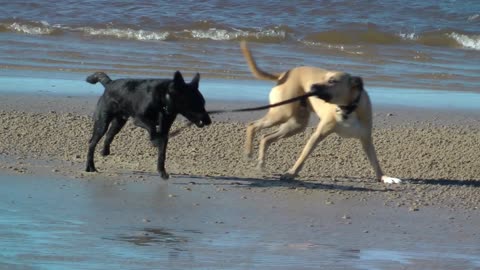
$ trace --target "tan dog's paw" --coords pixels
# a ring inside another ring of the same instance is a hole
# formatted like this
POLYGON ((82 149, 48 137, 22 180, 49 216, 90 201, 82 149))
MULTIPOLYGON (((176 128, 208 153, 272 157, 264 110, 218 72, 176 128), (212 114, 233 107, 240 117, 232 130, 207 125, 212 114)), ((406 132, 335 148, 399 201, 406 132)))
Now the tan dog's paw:
POLYGON ((281 182, 282 181, 291 181, 295 179, 296 175, 297 174, 295 174, 288 172, 284 174, 280 177, 281 182))
POLYGON ((381 177, 381 181, 384 183, 391 184, 399 184, 403 181, 400 179, 387 176, 386 177, 385 175, 381 177))
POLYGON ((263 172, 265 167, 264 164, 264 162, 262 161, 258 161, 256 165, 256 169, 260 172, 263 172))

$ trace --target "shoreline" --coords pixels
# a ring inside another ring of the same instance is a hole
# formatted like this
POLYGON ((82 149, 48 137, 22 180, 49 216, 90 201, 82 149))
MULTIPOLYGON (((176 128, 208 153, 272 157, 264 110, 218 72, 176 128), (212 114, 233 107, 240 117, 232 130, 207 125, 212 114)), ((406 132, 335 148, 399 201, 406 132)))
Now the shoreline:
MULTIPOLYGON (((374 125, 381 126, 388 123, 394 125, 421 126, 431 124, 435 125, 460 126, 471 126, 480 125, 480 110, 461 108, 436 108, 427 107, 423 108, 415 106, 405 105, 372 104, 374 125)), ((45 91, 13 93, 0 91, 3 97, 0 101, 0 112, 56 113, 69 113, 87 116, 93 115, 96 104, 101 93, 95 93, 76 95, 64 93, 53 94, 45 91)), ((206 100, 206 106, 207 110, 229 109, 234 109, 260 106, 268 104, 268 99, 266 96, 264 100, 236 100, 212 98, 206 100)), ((213 115, 211 118, 217 121, 229 121, 231 120, 246 123, 261 118, 266 112, 266 110, 236 113, 228 113, 213 115)), ((310 126, 314 126, 318 120, 314 113, 311 113, 310 126)), ((180 119, 184 119, 180 115, 180 119)))
MULTIPOLYGON (((401 88, 385 86, 370 86, 366 85, 366 89, 372 101, 373 107, 386 107, 422 109, 449 111, 464 111, 477 113, 480 102, 480 93, 475 92, 438 90, 421 88, 416 89, 410 88, 401 88)), ((92 85, 85 82, 85 78, 77 76, 66 79, 46 78, 0 76, 0 92, 4 95, 45 95, 79 97, 97 97, 103 93, 103 88, 100 84, 92 85), (22 84, 17 83, 21 80, 22 84)), ((200 90, 208 102, 238 102, 236 101, 264 104, 268 103, 268 95, 274 84, 268 81, 254 80, 217 79, 208 78, 200 80, 200 90)), ((189 82, 190 76, 186 76, 185 80, 189 82)))

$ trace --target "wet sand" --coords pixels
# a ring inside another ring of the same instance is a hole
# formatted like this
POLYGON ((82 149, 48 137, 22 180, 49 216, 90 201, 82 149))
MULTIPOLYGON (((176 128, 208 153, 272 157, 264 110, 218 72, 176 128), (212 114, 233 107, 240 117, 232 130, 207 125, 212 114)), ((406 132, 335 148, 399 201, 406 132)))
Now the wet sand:
MULTIPOLYGON (((371 168, 357 141, 330 136, 313 152, 296 182, 284 182, 277 180, 294 162, 312 130, 272 145, 264 172, 256 171, 253 162, 244 159, 242 153, 246 121, 256 119, 264 113, 227 114, 216 117, 211 127, 184 129, 170 140, 166 167, 172 178, 164 183, 155 172, 156 150, 150 145, 146 132, 129 123, 112 144, 112 155, 106 158, 96 155, 98 173, 84 173, 86 149, 92 126, 91 116, 96 101, 96 97, 86 97, 39 94, 3 95, 0 104, 0 171, 15 176, 27 176, 25 187, 29 192, 16 192, 15 180, 3 180, 3 209, 9 209, 11 201, 33 204, 59 218, 68 211, 72 216, 82 215, 82 211, 70 203, 78 197, 88 198, 90 211, 100 211, 99 216, 86 215, 85 231, 104 226, 104 231, 90 233, 96 237, 103 235, 137 246, 150 237, 137 239, 137 234, 153 235, 153 245, 161 245, 164 250, 182 248, 180 244, 166 245, 162 236, 179 233, 183 237, 197 239, 187 253, 177 252, 172 261, 183 264, 188 256, 203 259, 191 260, 189 265, 211 268, 212 264, 200 262, 223 262, 232 268, 246 268, 279 269, 279 265, 268 265, 274 261, 281 261, 287 270, 292 268, 300 257, 304 260, 303 269, 317 269, 305 261, 333 263, 338 256, 350 266, 362 259, 368 258, 387 269, 397 269, 383 264, 382 255, 408 268, 437 268, 459 265, 465 269, 479 267, 479 258, 466 256, 478 253, 478 243, 480 167, 480 113, 471 111, 437 111, 395 107, 375 107, 374 140, 382 167, 387 174, 404 179, 404 184, 396 186, 375 183, 371 168), (227 234, 236 230, 237 234, 225 243, 216 243, 216 233, 227 234), (62 211, 51 208, 52 200, 66 203, 62 211), (201 242, 190 230, 197 230, 207 234, 201 242), (49 182, 51 178, 62 178, 61 182, 49 182), (66 194, 62 185, 72 186, 66 194), (269 257, 273 252, 281 257, 269 257), (101 189, 98 194, 90 189, 101 189)), ((253 105, 215 101, 208 104, 209 109, 253 105)), ((180 118, 173 130, 181 129, 185 123, 180 118)), ((369 264, 354 264, 358 269, 369 269, 369 264)), ((138 256, 153 256, 151 250, 138 256)), ((172 259, 154 259, 157 263, 172 259)))

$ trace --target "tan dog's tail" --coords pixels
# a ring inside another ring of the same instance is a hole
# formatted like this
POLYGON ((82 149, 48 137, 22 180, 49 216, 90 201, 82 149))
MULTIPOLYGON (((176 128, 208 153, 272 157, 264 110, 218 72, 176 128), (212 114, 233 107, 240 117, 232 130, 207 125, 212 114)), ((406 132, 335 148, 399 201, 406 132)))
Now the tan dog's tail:
POLYGON ((252 73, 257 79, 278 81, 277 80, 279 79, 280 75, 281 74, 272 74, 262 70, 257 66, 255 61, 249 49, 248 49, 246 41, 241 41, 240 46, 242 50, 242 52, 252 73))

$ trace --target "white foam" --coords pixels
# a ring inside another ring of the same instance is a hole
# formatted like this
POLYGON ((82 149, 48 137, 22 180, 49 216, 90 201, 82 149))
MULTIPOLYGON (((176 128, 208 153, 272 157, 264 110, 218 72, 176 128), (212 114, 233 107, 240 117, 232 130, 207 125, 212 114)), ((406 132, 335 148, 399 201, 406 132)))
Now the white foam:
POLYGON ((129 29, 131 28, 123 29, 108 28, 106 29, 97 29, 89 27, 84 27, 76 29, 83 32, 88 35, 99 36, 110 36, 118 38, 134 39, 139 40, 166 40, 170 34, 167 32, 161 32, 159 33, 150 31, 129 29))
POLYGON ((266 38, 285 38, 286 34, 285 31, 272 29, 262 30, 255 32, 246 31, 238 29, 234 29, 231 31, 223 29, 211 28, 207 30, 185 30, 191 33, 192 37, 198 39, 224 40, 233 40, 244 37, 243 38, 247 37, 259 39, 266 38))
POLYGON ((468 17, 468 21, 475 21, 480 19, 480 14, 475 14, 473 15, 472 15, 468 17))
POLYGON ((226 30, 211 28, 213 29, 205 30, 194 30, 190 31, 191 34, 193 38, 201 39, 222 40, 230 40, 235 39, 241 36, 246 36, 246 34, 241 32, 230 32, 226 30))
POLYGON ((319 47, 320 47, 337 50, 343 52, 350 54, 358 55, 362 55, 365 53, 364 52, 360 50, 362 46, 357 45, 353 46, 348 46, 348 49, 343 45, 325 44, 327 43, 309 41, 305 40, 298 39, 298 41, 308 46, 319 47), (354 49, 358 49, 359 50, 352 50, 354 49))
POLYGON ((27 34, 42 35, 46 35, 51 34, 54 30, 54 28, 50 27, 48 23, 41 21, 42 26, 35 26, 17 23, 16 22, 11 24, 12 25, 7 26, 8 29, 19 32, 27 34))
POLYGON ((470 36, 462 34, 458 34, 458 33, 453 32, 449 34, 448 35, 448 36, 454 39, 461 45, 465 48, 477 50, 480 50, 480 36, 470 36))
POLYGON ((411 33, 399 33, 398 36, 399 36, 403 39, 406 40, 417 40, 418 38, 417 34, 413 32, 411 33))

